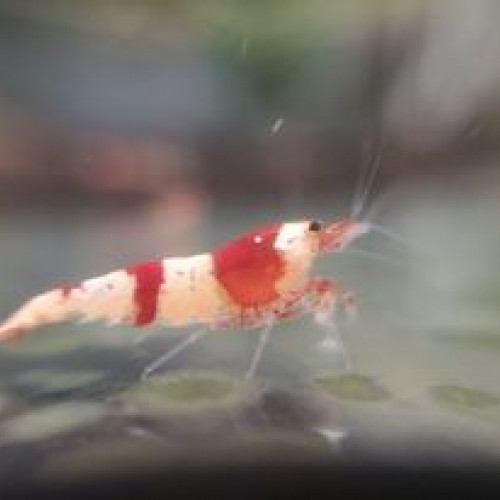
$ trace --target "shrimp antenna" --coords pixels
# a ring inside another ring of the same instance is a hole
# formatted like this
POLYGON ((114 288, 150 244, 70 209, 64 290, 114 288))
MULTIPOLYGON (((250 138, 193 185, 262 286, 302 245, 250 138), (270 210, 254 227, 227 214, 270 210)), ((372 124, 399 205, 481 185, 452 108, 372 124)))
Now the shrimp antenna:
POLYGON ((362 149, 361 170, 358 177, 354 191, 352 202, 351 212, 351 216, 355 217, 354 216, 355 212, 359 211, 358 206, 358 201, 366 183, 366 179, 370 169, 370 162, 367 158, 368 156, 367 152, 368 148, 367 140, 364 140, 362 144, 362 149))
POLYGON ((403 268, 407 268, 411 266, 410 262, 399 259, 393 258, 395 257, 385 255, 381 253, 363 249, 352 247, 342 253, 349 255, 350 254, 359 255, 367 258, 385 263, 396 267, 403 268))
POLYGON ((378 224, 367 221, 366 223, 369 230, 380 234, 387 237, 405 247, 409 250, 416 251, 421 254, 428 254, 429 252, 424 249, 419 245, 415 242, 410 240, 404 236, 396 232, 386 228, 378 224))
MULTIPOLYGON (((381 139, 377 152, 371 164, 368 162, 362 162, 366 165, 362 170, 356 186, 352 205, 351 216, 353 219, 357 219, 363 210, 367 199, 371 191, 374 181, 379 170, 382 158, 384 143, 383 139, 381 139)), ((362 150, 366 151, 366 146, 364 145, 362 150)), ((366 157, 364 153, 362 157, 366 157)))

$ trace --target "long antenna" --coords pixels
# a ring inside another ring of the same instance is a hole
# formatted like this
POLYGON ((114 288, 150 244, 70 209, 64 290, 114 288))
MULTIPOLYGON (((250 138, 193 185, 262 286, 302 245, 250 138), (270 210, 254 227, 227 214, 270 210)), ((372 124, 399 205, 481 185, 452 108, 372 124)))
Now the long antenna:
POLYGON ((353 201, 352 213, 351 214, 352 218, 357 219, 360 215, 364 208, 365 203, 371 191, 375 179, 380 167, 381 163, 384 144, 383 138, 381 138, 378 149, 373 161, 372 166, 364 169, 363 170, 358 183, 353 201))
POLYGON ((385 236, 398 243, 413 251, 417 251, 419 254, 428 256, 430 255, 429 251, 425 249, 420 245, 417 242, 413 241, 397 232, 393 231, 375 223, 366 221, 366 223, 370 231, 378 233, 385 236))
POLYGON ((362 144, 361 166, 361 170, 358 177, 354 191, 353 195, 351 211, 351 216, 355 213, 357 205, 366 182, 370 167, 370 162, 367 151, 368 149, 368 140, 365 139, 362 144))
POLYGON ((382 253, 372 251, 363 249, 350 247, 348 250, 344 250, 343 253, 348 255, 351 254, 358 255, 388 264, 401 268, 408 268, 412 265, 410 262, 395 258, 391 256, 385 255, 382 253))

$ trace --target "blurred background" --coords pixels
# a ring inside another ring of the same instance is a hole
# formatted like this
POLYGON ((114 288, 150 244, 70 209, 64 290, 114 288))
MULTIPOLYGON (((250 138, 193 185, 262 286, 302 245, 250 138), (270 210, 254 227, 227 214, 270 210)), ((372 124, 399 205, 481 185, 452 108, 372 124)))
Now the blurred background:
POLYGON ((1 2, 1 183, 3 207, 66 203, 80 205, 155 204, 206 206, 212 200, 272 200, 279 204, 352 191, 366 148, 378 149, 382 134, 385 138, 383 175, 400 180, 415 176, 450 180, 450 173, 494 163, 498 134, 500 60, 495 56, 500 43, 497 27, 499 6, 493 1, 464 2, 380 1, 243 2, 121 1, 1 2))
MULTIPOLYGON (((203 252, 261 223, 308 217, 330 220, 348 215, 362 171, 379 166, 365 209, 373 220, 405 238, 404 244, 379 235, 367 236, 354 251, 322 262, 317 272, 338 280, 359 297, 360 319, 354 326, 342 326, 356 373, 345 373, 336 354, 314 351, 322 331, 307 321, 277 327, 258 374, 284 393, 261 394, 252 404, 265 414, 281 408, 283 419, 245 420, 241 413, 202 431, 197 420, 193 427, 164 431, 165 411, 155 425, 132 423, 112 406, 118 428, 136 445, 149 433, 169 442, 196 431, 210 441, 220 428, 235 438, 265 431, 270 435, 331 429, 324 442, 354 435, 349 449, 386 457, 390 450, 409 459, 439 451, 456 461, 456 446, 465 446, 468 457, 498 457, 500 448, 500 286, 498 277, 500 186, 500 4, 494 0, 269 0, 265 1, 73 0, 0 0, 0 312, 3 318, 26 298, 57 283, 82 279, 137 261, 203 252), (320 425, 302 407, 318 386, 326 393, 320 425), (423 451, 414 445, 423 435, 433 442, 423 451)), ((20 465, 38 473, 39 459, 54 454, 45 447, 56 439, 63 451, 88 464, 88 457, 68 436, 78 435, 79 443, 96 444, 89 435, 110 436, 102 421, 110 418, 109 397, 137 385, 140 369, 173 343, 178 332, 152 327, 146 340, 131 328, 106 329, 101 325, 68 325, 48 329, 0 352, 0 440, 16 457, 1 469, 6 475, 20 465)), ((257 339, 245 332, 230 332, 202 342, 169 366, 173 377, 189 371, 220 372, 241 379, 257 339)), ((288 434, 278 444, 303 450, 288 434)), ((48 468, 57 475, 65 459, 48 468)))

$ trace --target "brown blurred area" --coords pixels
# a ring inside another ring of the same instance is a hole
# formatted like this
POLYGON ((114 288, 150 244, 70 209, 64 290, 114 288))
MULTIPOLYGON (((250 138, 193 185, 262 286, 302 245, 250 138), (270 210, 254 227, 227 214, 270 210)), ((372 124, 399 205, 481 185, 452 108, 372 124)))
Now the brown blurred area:
POLYGON ((360 170, 383 144, 383 175, 400 179, 422 176, 445 178, 458 169, 496 168, 500 130, 500 72, 498 24, 500 13, 497 3, 490 0, 429 2, 417 1, 241 2, 117 1, 0 1, 0 204, 1 208, 60 203, 102 204, 157 203, 170 211, 190 214, 205 210, 213 200, 273 198, 283 200, 333 195, 352 190, 360 170))

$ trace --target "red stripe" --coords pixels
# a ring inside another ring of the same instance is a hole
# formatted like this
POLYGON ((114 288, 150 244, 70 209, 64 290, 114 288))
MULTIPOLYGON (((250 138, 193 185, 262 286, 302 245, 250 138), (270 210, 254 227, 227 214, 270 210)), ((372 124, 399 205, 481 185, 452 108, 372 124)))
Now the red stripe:
POLYGON ((134 302, 136 307, 135 325, 140 326, 147 325, 153 321, 156 316, 158 295, 161 287, 164 281, 163 267, 160 262, 154 261, 133 266, 126 269, 127 273, 135 278, 134 302))
POLYGON ((223 247, 214 252, 213 256, 215 277, 234 301, 243 308, 255 308, 262 307, 279 298, 275 285, 285 272, 285 263, 274 247, 275 241, 281 227, 280 225, 272 225, 244 235, 228 243, 223 247))

